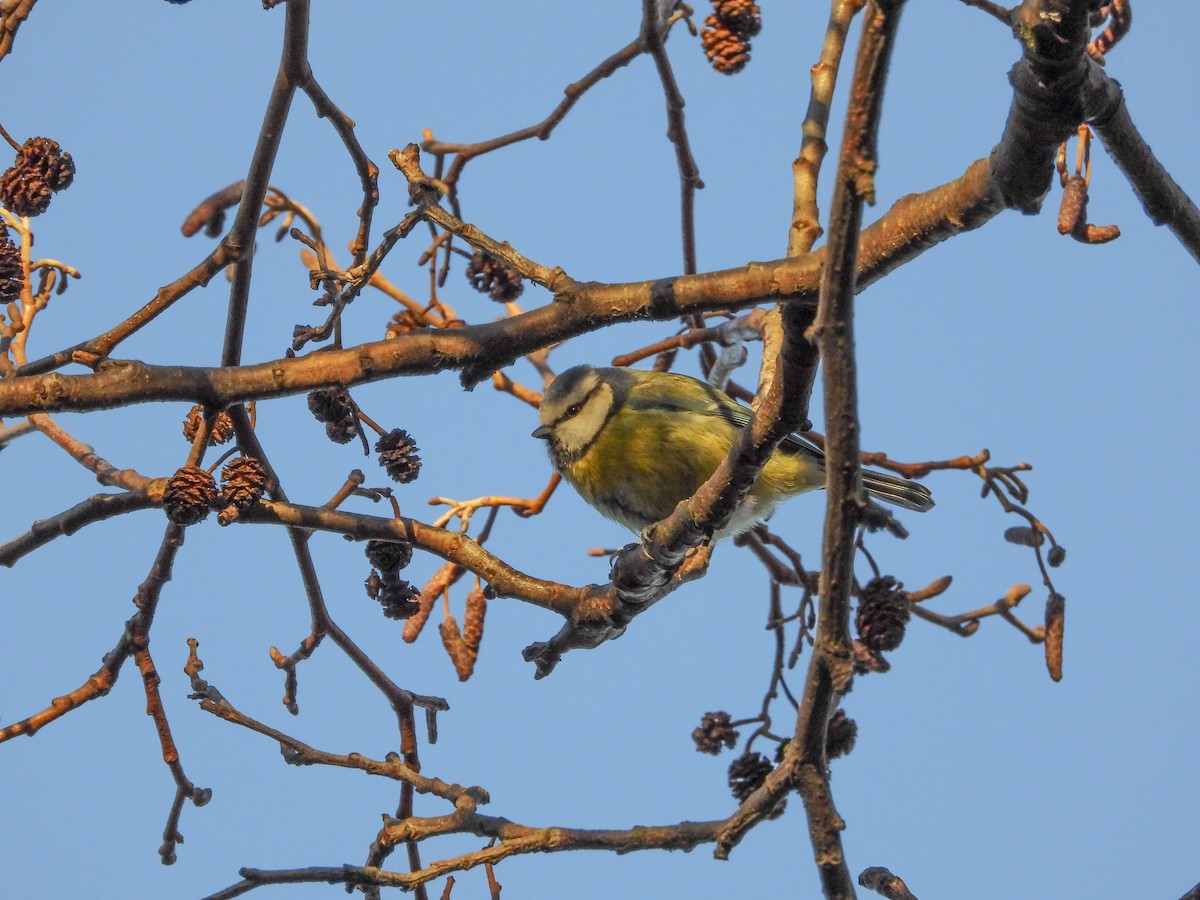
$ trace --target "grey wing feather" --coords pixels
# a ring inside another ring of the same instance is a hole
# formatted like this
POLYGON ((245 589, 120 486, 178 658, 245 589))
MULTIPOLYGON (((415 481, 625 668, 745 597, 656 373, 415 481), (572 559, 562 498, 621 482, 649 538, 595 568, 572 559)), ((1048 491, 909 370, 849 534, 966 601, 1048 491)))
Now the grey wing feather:
MULTIPOLYGON (((922 484, 900 477, 868 469, 862 469, 863 486, 876 499, 886 501, 911 510, 925 512, 935 506, 931 492, 922 484)), ((824 461, 825 455, 822 450, 795 434, 784 437, 779 446, 784 452, 799 453, 824 461)), ((720 400, 721 414, 738 427, 743 428, 750 422, 752 411, 729 399, 720 400)))
MULTIPOLYGON (((713 414, 720 414, 733 424, 740 428, 744 428, 750 423, 752 416, 752 410, 722 395, 720 402, 720 411, 714 410, 713 414)), ((795 434, 789 434, 780 442, 779 447, 786 452, 800 453, 810 455, 820 459, 824 459, 824 454, 822 450, 795 434)))
POLYGON ((935 506, 930 490, 923 485, 903 478, 863 468, 862 473, 863 485, 873 498, 886 501, 910 510, 925 512, 935 506))

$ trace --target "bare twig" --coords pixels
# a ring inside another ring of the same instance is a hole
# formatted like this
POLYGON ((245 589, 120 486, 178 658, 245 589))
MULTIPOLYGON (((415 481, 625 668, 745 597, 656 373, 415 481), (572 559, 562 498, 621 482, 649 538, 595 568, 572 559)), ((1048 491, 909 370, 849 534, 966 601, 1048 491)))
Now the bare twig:
POLYGON ((115 494, 97 494, 56 515, 35 521, 28 531, 0 545, 0 565, 10 567, 23 557, 58 537, 72 535, 85 526, 134 511, 153 507, 161 503, 162 482, 156 482, 157 491, 153 494, 146 490, 136 490, 115 494))
POLYGON ((802 141, 799 154, 792 164, 794 185, 793 214, 788 237, 788 256, 796 256, 809 251, 823 232, 820 223, 816 197, 819 172, 828 147, 825 139, 832 100, 848 31, 851 22, 865 4, 866 0, 832 0, 828 24, 819 60, 811 69, 811 86, 809 103, 802 129, 802 141))
MULTIPOLYGON (((648 50, 644 25, 642 31, 636 39, 607 58, 584 76, 564 89, 564 98, 546 118, 540 122, 499 137, 474 143, 453 143, 436 140, 428 130, 421 144, 421 150, 440 157, 451 155, 455 157, 441 181, 453 191, 467 163, 473 158, 516 143, 534 138, 546 140, 584 94, 592 87, 648 50)), ((669 18, 664 30, 683 18, 678 13, 669 18)))
POLYGON ((890 900, 917 900, 902 879, 892 873, 884 867, 871 867, 861 872, 857 881, 860 885, 881 895, 890 900))
POLYGON ((683 272, 690 275, 697 271, 694 212, 696 191, 704 186, 700 176, 698 165, 691 151, 684 120, 684 99, 676 81, 665 47, 665 37, 678 15, 660 21, 658 0, 643 0, 642 26, 639 41, 654 60, 666 101, 668 125, 667 135, 675 150, 680 182, 681 231, 683 247, 683 272))
POLYGON ((990 0, 961 0, 964 4, 981 10, 996 19, 1011 27, 1011 11, 1001 5, 990 0))

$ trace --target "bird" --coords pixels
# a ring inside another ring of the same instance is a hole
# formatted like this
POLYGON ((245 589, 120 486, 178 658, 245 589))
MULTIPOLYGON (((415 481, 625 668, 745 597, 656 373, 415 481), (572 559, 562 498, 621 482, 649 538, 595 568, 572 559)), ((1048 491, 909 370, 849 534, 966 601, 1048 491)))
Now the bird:
MULTIPOLYGON (((751 411, 711 385, 683 374, 578 365, 559 374, 546 389, 539 408, 539 424, 531 436, 545 440, 552 464, 588 504, 607 517, 639 534, 649 525, 669 516, 679 502, 692 496, 716 469, 751 418, 751 411)), ((714 539, 740 534, 770 516, 778 502, 825 485, 824 452, 795 435, 788 435, 771 455, 746 498, 714 539)), ((868 495, 914 511, 927 511, 935 504, 929 489, 913 481, 865 469, 861 478, 868 495)))

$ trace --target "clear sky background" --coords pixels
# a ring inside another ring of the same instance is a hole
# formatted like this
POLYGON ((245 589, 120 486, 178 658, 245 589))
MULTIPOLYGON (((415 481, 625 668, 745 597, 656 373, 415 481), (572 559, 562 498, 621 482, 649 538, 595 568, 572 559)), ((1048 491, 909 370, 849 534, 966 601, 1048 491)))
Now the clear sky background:
MULTIPOLYGON (((1198 608, 1195 583, 1197 266, 1171 233, 1149 224, 1126 183, 1097 149, 1090 219, 1123 229, 1115 244, 1088 248, 1056 234, 1057 190, 1039 217, 1009 213, 924 255, 861 294, 857 321, 864 447, 914 461, 990 450, 997 464, 1032 463, 1030 505, 1069 551, 1055 583, 1067 599, 1065 680, 1051 684, 1039 648, 996 619, 967 641, 915 620, 889 674, 860 678, 843 705, 860 726, 856 749, 832 768, 851 871, 886 864, 929 898, 1177 898, 1200 879, 1198 608)), ((300 668, 299 718, 285 712, 269 645, 291 652, 308 631, 308 612, 284 533, 257 525, 220 529, 213 518, 189 531, 152 632, 164 700, 188 776, 215 793, 205 809, 185 808, 178 864, 164 868, 156 852, 173 793, 134 668, 127 666, 111 695, 0 749, 0 883, 8 896, 200 897, 237 880, 237 868, 359 864, 398 792, 392 783, 341 770, 286 767, 272 742, 211 717, 186 698, 186 637, 198 638, 207 676, 239 709, 326 750, 382 757, 398 743, 388 706, 330 643, 300 668)), ((621 640, 568 656, 550 678, 535 682, 520 649, 557 631, 559 618, 510 599, 492 602, 476 676, 460 685, 431 625, 413 647, 364 595, 362 547, 325 534, 311 541, 333 616, 403 687, 448 698, 437 745, 420 748, 426 774, 490 790, 490 812, 526 824, 613 827, 724 817, 732 808, 721 759, 695 753, 689 734, 707 710, 753 715, 770 676, 766 574, 746 551, 722 544, 709 574, 638 618, 621 640)), ((4 62, 0 121, 14 136, 50 135, 75 156, 77 180, 36 223, 37 253, 67 261, 85 275, 36 322, 31 358, 74 343, 116 324, 207 253, 212 239, 181 237, 178 225, 200 199, 244 175, 278 60, 284 10, 215 0, 188 4, 39 4, 4 62)), ((314 2, 311 44, 313 70, 383 172, 375 238, 407 212, 405 183, 385 156, 430 129, 444 140, 480 140, 541 120, 570 84, 637 34, 640 4, 314 2)), ((593 89, 552 136, 471 162, 461 186, 466 220, 580 280, 637 280, 679 273, 678 180, 654 65, 643 57, 593 89)), ((827 6, 764 0, 764 28, 742 75, 716 76, 683 28, 669 42, 705 187, 696 201, 701 270, 783 256, 791 207, 791 172, 827 6)), ((0 574, 0 724, 20 720, 85 681, 116 641, 163 532, 162 513, 146 510, 53 543, 0 574)), ((1006 75, 1020 48, 1002 24, 963 4, 912 3, 904 14, 883 118, 876 216, 899 197, 955 178, 999 139, 1011 96, 1006 75)), ((536 495, 550 473, 530 409, 484 385, 467 394, 449 374, 357 388, 353 396, 376 421, 412 432, 425 462, 421 479, 398 492, 406 514, 433 519, 429 496, 536 495)), ((793 797, 787 816, 756 828, 724 863, 703 846, 689 854, 563 854, 510 859, 496 870, 506 897, 818 896, 802 805, 793 797)), ((950 615, 992 602, 1018 581, 1036 586, 1018 613, 1037 623, 1045 600, 1031 551, 1003 542, 1007 518, 967 474, 928 478, 939 504, 929 515, 903 514, 911 539, 871 541, 879 565, 913 589, 949 573, 955 585, 929 606, 950 615)), ((1198 193, 1194 53, 1200 6, 1184 0, 1137 4, 1133 29, 1108 60, 1142 133, 1185 189, 1198 193)), ((536 520, 502 514, 489 547, 520 570, 573 584, 604 580, 608 563, 584 552, 629 539, 564 488, 536 520)), ((333 130, 297 96, 272 182, 312 209, 344 263, 360 199, 357 178, 333 130)), ((98 491, 93 477, 37 434, 0 452, 0 542, 98 491)), ((322 504, 363 457, 330 444, 297 396, 259 407, 260 435, 295 501, 322 504)), ((115 465, 162 477, 182 464, 184 403, 58 418, 115 465)), ((258 246, 245 360, 280 357, 296 323, 318 321, 295 243, 258 246)), ((160 363, 217 364, 229 286, 219 277, 121 347, 118 355, 160 363)), ((623 326, 572 341, 553 352, 554 366, 601 362, 672 333, 672 324, 623 326)), ((823 503, 813 494, 783 507, 771 524, 816 567, 823 503)), ((380 338, 395 304, 370 292, 346 313, 347 343, 380 338)), ((389 257, 384 274, 418 297, 428 289, 418 238, 389 257)), ((470 321, 487 321, 500 311, 454 271, 441 296, 470 321)), ((482 846, 474 837, 423 844, 426 862, 482 846)), ((339 897, 339 886, 263 888, 262 896, 339 897)), ((486 897, 483 872, 462 874, 453 897, 486 897)), ((420 584, 440 562, 421 555, 407 572, 420 584)), ((419 815, 449 812, 444 802, 418 797, 419 815)), ((530 286, 521 301, 531 308, 550 297, 530 286)), ((523 362, 511 374, 536 388, 534 372, 523 362)), ((807 655, 789 682, 799 692, 807 655)))

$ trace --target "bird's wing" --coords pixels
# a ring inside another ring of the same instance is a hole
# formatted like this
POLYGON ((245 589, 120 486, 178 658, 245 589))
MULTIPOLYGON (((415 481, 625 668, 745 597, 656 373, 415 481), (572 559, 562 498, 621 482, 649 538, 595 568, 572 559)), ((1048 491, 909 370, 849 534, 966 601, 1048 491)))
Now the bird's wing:
MULTIPOLYGON (((687 412, 721 418, 740 429, 745 427, 751 420, 752 411, 710 385, 686 376, 665 373, 657 376, 679 379, 678 389, 670 392, 655 390, 652 381, 638 383, 631 388, 627 401, 633 408, 647 410, 656 409, 687 412)), ((787 435, 780 444, 780 448, 786 452, 806 454, 823 460, 824 455, 821 450, 796 435, 787 435)))

